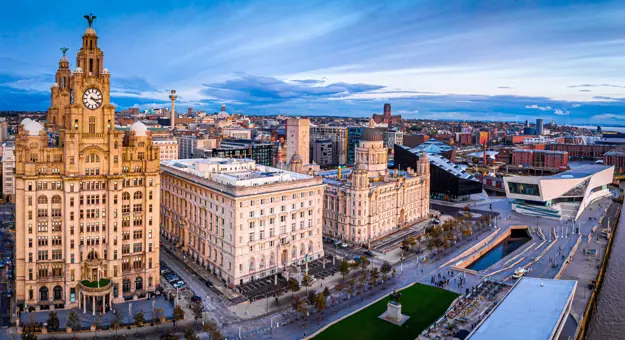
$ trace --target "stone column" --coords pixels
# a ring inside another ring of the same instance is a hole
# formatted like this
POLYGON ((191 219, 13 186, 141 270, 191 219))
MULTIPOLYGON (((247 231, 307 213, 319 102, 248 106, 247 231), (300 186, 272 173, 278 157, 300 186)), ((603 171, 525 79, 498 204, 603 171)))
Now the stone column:
POLYGON ((106 295, 103 295, 102 298, 103 310, 103 314, 106 314, 106 295))
POLYGON ((93 296, 92 299, 92 315, 95 316, 96 307, 96 303, 95 296, 93 296))
POLYGON ((86 295, 83 293, 81 293, 83 298, 83 314, 87 313, 86 312, 86 295))
POLYGON ((114 310, 113 309, 112 302, 112 293, 109 293, 109 299, 110 311, 114 310))

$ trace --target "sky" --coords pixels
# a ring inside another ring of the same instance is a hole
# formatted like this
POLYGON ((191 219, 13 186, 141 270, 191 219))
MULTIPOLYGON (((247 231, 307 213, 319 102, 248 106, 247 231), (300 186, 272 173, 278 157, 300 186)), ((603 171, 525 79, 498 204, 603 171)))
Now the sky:
POLYGON ((130 107, 148 108, 168 106, 169 89, 176 89, 179 96, 176 108, 186 111, 186 107, 215 112, 225 103, 229 112, 256 114, 367 116, 381 112, 385 102, 391 103, 394 113, 408 118, 474 120, 521 120, 541 118, 561 124, 625 124, 625 1, 472 1, 468 0, 400 1, 167 1, 67 0, 63 2, 33 0, 7 2, 0 13, 0 110, 46 110, 49 105, 49 91, 61 56, 60 47, 67 47, 72 69, 87 22, 82 16, 91 12, 97 16, 93 26, 99 37, 99 46, 104 52, 104 65, 111 71, 112 101, 120 110, 130 107))

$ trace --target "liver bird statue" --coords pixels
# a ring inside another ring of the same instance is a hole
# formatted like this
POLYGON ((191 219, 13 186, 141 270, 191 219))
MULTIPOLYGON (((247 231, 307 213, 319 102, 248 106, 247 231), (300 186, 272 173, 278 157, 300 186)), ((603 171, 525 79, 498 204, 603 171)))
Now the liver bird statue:
POLYGON ((70 49, 66 47, 63 47, 59 49, 62 51, 64 57, 66 54, 66 52, 70 49))
POLYGON ((92 25, 94 21, 96 18, 96 16, 95 16, 90 13, 89 15, 84 15, 84 18, 88 21, 89 27, 92 27, 92 25))

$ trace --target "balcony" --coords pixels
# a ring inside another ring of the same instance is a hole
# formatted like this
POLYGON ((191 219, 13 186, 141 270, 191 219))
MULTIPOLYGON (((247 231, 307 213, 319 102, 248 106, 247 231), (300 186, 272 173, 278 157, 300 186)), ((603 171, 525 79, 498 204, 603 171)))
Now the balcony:
POLYGON ((84 280, 80 281, 79 286, 80 290, 87 295, 103 295, 109 293, 112 287, 111 280, 109 279, 103 278, 98 281, 94 281, 84 280))

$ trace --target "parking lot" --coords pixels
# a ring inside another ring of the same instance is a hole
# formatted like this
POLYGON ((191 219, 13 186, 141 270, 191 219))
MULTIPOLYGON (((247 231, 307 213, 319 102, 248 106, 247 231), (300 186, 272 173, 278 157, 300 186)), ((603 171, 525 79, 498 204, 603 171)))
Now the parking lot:
MULTIPOLYGON (((275 275, 265 277, 260 279, 245 283, 237 287, 240 293, 252 302, 259 299, 265 298, 268 296, 274 296, 276 291, 281 288, 284 291, 288 290, 288 282, 286 278, 279 273, 277 276, 277 285, 275 275)), ((337 273, 339 261, 335 261, 333 266, 331 256, 327 256, 325 259, 325 267, 322 259, 318 259, 308 263, 308 272, 310 276, 317 280, 322 280, 337 273)), ((298 266, 303 274, 304 266, 298 266)), ((301 275, 299 276, 295 276, 301 279, 301 275)))

